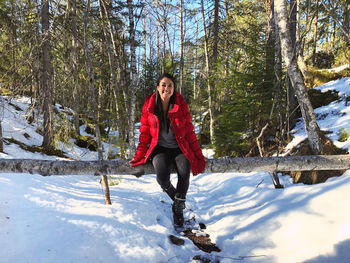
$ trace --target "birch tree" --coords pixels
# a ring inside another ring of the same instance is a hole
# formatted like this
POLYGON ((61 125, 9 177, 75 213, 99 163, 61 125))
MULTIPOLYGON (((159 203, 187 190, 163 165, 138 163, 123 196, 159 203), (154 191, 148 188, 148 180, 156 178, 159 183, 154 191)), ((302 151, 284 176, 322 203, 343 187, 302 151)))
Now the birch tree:
MULTIPOLYGON (((296 123, 297 119, 296 118, 295 109, 297 108, 298 104, 295 97, 295 93, 289 76, 286 77, 288 87, 287 94, 288 98, 287 105, 287 112, 288 118, 287 116, 288 126, 293 128, 296 123)), ((297 8, 297 4, 296 0, 291 0, 290 3, 290 12, 289 27, 292 47, 294 54, 297 54, 296 47, 296 34, 297 20, 296 16, 297 8)))
MULTIPOLYGON (((206 159, 207 164, 204 173, 217 173, 240 172, 238 173, 283 171, 287 172, 293 170, 299 171, 324 170, 346 170, 350 169, 350 157, 348 153, 344 155, 309 155, 305 156, 267 157, 258 157, 206 159)), ((148 163, 134 167, 131 166, 128 160, 81 161, 51 160, 24 159, 0 159, 0 173, 20 173, 39 174, 43 176, 58 175, 91 175, 110 174, 108 175, 119 174, 134 175, 138 177, 147 174, 154 174, 155 172, 152 164, 148 163)), ((171 172, 176 172, 174 165, 169 167, 171 172)))
POLYGON ((136 54, 136 48, 134 19, 133 2, 132 0, 128 0, 129 20, 129 32, 130 50, 131 82, 129 88, 130 95, 129 118, 129 158, 132 158, 134 155, 136 150, 134 137, 135 137, 134 127, 135 125, 135 104, 136 100, 137 80, 136 54))
POLYGON ((279 32, 280 41, 281 43, 282 55, 286 64, 287 69, 287 73, 291 81, 300 106, 301 111, 304 122, 305 129, 308 136, 309 145, 311 150, 313 154, 322 154, 322 143, 320 129, 316 121, 316 118, 310 101, 307 92, 301 73, 297 65, 296 61, 296 57, 293 51, 291 42, 290 33, 288 27, 288 15, 285 0, 274 0, 274 5, 277 21, 279 32))

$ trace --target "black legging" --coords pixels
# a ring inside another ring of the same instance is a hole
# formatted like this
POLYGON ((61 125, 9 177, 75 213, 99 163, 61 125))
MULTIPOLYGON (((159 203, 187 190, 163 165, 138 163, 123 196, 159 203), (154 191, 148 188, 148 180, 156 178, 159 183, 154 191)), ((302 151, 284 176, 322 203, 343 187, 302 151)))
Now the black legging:
POLYGON ((157 177, 157 181, 162 189, 167 189, 170 185, 170 165, 173 163, 177 172, 178 178, 176 189, 176 192, 185 197, 187 193, 189 187, 190 171, 191 169, 190 164, 186 157, 179 148, 167 148, 157 145, 152 154, 152 163, 156 173, 157 177))

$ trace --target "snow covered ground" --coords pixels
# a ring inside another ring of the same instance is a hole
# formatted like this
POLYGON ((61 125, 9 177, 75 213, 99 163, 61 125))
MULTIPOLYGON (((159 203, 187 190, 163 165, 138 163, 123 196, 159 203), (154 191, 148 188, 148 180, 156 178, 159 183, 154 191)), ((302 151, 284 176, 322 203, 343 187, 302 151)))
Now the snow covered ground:
MULTIPOLYGON (((321 129, 322 130, 330 132, 327 136, 331 139, 336 146, 340 148, 347 149, 350 153, 350 139, 344 142, 340 142, 338 132, 344 128, 350 135, 350 100, 346 98, 350 98, 350 77, 346 77, 335 81, 331 81, 314 89, 320 90, 322 92, 326 92, 330 90, 338 91, 339 100, 333 102, 328 105, 314 109, 316 116, 317 122, 321 129)), ((286 152, 287 152, 302 141, 306 139, 306 135, 303 121, 299 121, 296 126, 292 131, 293 139, 291 143, 286 147, 286 152)))
MULTIPOLYGON (((186 217, 196 216, 197 220, 205 223, 213 241, 221 248, 221 252, 204 253, 186 238, 184 246, 176 246, 170 242, 168 235, 173 234, 170 199, 161 192, 154 175, 146 175, 140 178, 132 176, 114 176, 119 185, 111 186, 112 205, 105 205, 103 194, 98 177, 88 176, 59 176, 43 177, 38 175, 20 174, 0 174, 0 262, 32 263, 105 262, 200 262, 192 259, 197 255, 214 262, 269 262, 287 263, 303 262, 307 263, 350 262, 350 170, 342 176, 330 179, 326 183, 315 185, 293 185, 288 177, 280 177, 285 189, 274 189, 269 173, 225 173, 221 174, 207 173, 192 177, 187 200, 186 217)), ((35 126, 28 125, 23 118, 23 113, 5 104, 3 127, 5 137, 13 137, 30 145, 40 145, 41 136, 35 133, 35 126), (24 132, 31 136, 26 139, 24 132)), ((332 131, 331 138, 337 143, 336 133, 341 127, 350 128, 350 110, 344 98, 323 108, 316 109, 316 113, 330 113, 319 122, 322 129, 332 131)), ((24 151, 14 144, 5 145, 5 152, 1 158, 54 158, 24 151)), ((318 87, 322 90, 337 89, 345 95, 350 93, 350 78, 346 78, 318 87)), ((72 146, 69 150, 82 159, 97 157, 72 146)), ((301 123, 294 131, 296 141, 305 136, 301 123)), ((25 110, 26 101, 12 101, 25 110)), ((350 148, 349 141, 337 145, 346 148, 350 148)))

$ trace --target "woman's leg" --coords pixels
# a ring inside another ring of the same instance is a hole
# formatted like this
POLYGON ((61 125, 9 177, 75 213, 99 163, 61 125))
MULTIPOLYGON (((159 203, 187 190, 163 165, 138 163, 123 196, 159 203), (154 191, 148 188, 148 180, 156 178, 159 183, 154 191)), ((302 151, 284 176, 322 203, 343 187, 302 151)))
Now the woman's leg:
POLYGON ((169 187, 170 181, 170 171, 169 167, 170 163, 169 159, 166 153, 162 152, 158 152, 153 156, 152 163, 157 176, 157 181, 159 185, 160 185, 162 189, 166 189, 169 187))
POLYGON ((186 195, 189 187, 190 171, 190 163, 182 152, 179 150, 175 155, 174 162, 176 167, 178 178, 176 190, 176 194, 174 200, 173 206, 172 207, 174 224, 178 226, 183 226, 184 222, 183 210, 185 209, 186 195))
POLYGON ((178 177, 176 191, 180 196, 183 200, 186 196, 189 187, 190 177, 190 173, 191 169, 190 164, 188 160, 185 155, 182 152, 175 156, 175 163, 177 171, 178 177))

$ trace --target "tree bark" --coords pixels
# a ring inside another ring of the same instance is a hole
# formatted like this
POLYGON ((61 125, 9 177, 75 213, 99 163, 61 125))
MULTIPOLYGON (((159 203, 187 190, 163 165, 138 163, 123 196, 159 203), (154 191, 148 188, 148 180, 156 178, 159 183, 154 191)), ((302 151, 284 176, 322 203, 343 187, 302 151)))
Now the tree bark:
POLYGON ((76 134, 80 135, 79 115, 80 111, 80 103, 79 99, 80 97, 80 93, 78 77, 79 52, 78 39, 77 16, 76 4, 76 0, 69 0, 71 1, 70 10, 71 17, 72 35, 72 55, 71 53, 72 58, 72 62, 73 94, 73 110, 74 108, 73 117, 73 126, 76 133, 76 134))
MULTIPOLYGON (((301 37, 301 29, 300 24, 301 20, 300 11, 300 0, 295 0, 296 24, 296 46, 295 46, 297 57, 297 61, 299 68, 301 71, 304 78, 305 79, 310 78, 310 73, 305 62, 304 55, 303 56, 304 50, 303 52, 304 44, 303 44, 305 40, 304 41, 305 36, 301 37)), ((308 22, 308 13, 307 16, 305 23, 307 26, 308 22)))
POLYGON ((213 61, 215 70, 217 67, 216 62, 217 64, 218 50, 218 42, 219 20, 219 7, 220 3, 219 0, 215 0, 214 3, 214 14, 213 33, 213 61))
MULTIPOLYGON (((350 169, 350 155, 312 155, 310 156, 267 157, 231 158, 207 159, 205 173, 220 173, 235 172, 239 173, 260 172, 269 172, 278 171, 283 172, 292 171, 331 170, 343 170, 350 169)), ((0 173, 20 173, 39 174, 43 176, 58 175, 93 175, 97 176, 106 174, 111 175, 131 175, 140 176, 146 174, 154 174, 155 172, 152 164, 150 163, 132 168, 127 160, 79 161, 58 161, 30 159, 0 159, 0 173)), ((175 173, 175 167, 171 167, 171 171, 175 173)))
POLYGON ((108 59, 110 74, 110 80, 112 91, 114 98, 116 113, 116 123, 118 131, 119 131, 118 136, 121 150, 120 151, 122 157, 126 157, 126 151, 127 145, 125 144, 127 135, 127 127, 126 108, 128 104, 128 98, 126 85, 125 76, 126 67, 124 62, 125 58, 124 45, 117 32, 114 35, 114 32, 110 17, 112 16, 112 8, 111 3, 104 0, 99 0, 100 10, 100 16, 102 20, 106 23, 103 27, 103 32, 106 42, 106 47, 108 59))
POLYGON ((179 89, 180 93, 184 95, 183 87, 184 71, 184 36, 183 17, 183 0, 180 0, 180 55, 179 76, 180 74, 179 89))
POLYGON ((208 104, 210 120, 210 138, 211 144, 213 144, 215 139, 214 132, 214 110, 212 94, 212 88, 210 78, 210 67, 209 58, 208 41, 208 37, 205 23, 204 6, 203 0, 201 0, 201 9, 203 26, 204 38, 205 38, 204 45, 205 58, 206 66, 207 90, 208 88, 208 104))
POLYGON ((136 98, 137 78, 136 55, 136 49, 135 34, 134 23, 133 4, 133 0, 128 0, 129 18, 129 31, 130 49, 131 57, 130 64, 131 82, 129 88, 130 100, 128 117, 129 123, 129 128, 128 132, 129 138, 129 158, 133 157, 136 151, 135 140, 135 129, 134 131, 135 123, 135 110, 136 98))
POLYGON ((197 89, 197 73, 198 49, 198 25, 199 21, 197 19, 196 24, 195 39, 194 56, 193 73, 193 99, 195 102, 197 98, 197 94, 199 91, 199 89, 197 89))
POLYGON ((318 6, 319 2, 320 1, 316 0, 316 4, 315 2, 316 8, 315 20, 313 36, 312 57, 312 61, 313 65, 315 65, 316 59, 317 40, 318 26, 318 22, 319 8, 318 6))
MULTIPOLYGON (((229 42, 230 36, 230 24, 233 18, 230 15, 229 4, 229 0, 225 0, 224 2, 225 10, 225 29, 224 33, 225 37, 224 44, 224 78, 227 79, 229 78, 230 64, 230 55, 231 51, 230 49, 231 47, 229 42)), ((230 96, 225 96, 230 93, 232 88, 231 86, 226 84, 224 90, 224 95, 223 101, 227 104, 228 104, 230 100, 230 96)))
MULTIPOLYGON (((160 43, 160 29, 159 22, 157 23, 156 32, 156 54, 157 62, 156 60, 157 67, 156 67, 158 71, 161 67, 160 66, 160 55, 161 51, 160 48, 161 50, 160 43)), ((163 74, 163 71, 162 72, 163 74)))
POLYGON ((266 40, 265 65, 265 75, 264 79, 265 83, 264 88, 269 89, 274 85, 274 80, 276 75, 274 71, 270 70, 275 68, 275 57, 276 59, 275 52, 276 41, 275 28, 275 20, 273 6, 273 0, 268 0, 267 3, 267 12, 268 16, 266 36, 266 40))
MULTIPOLYGON (((343 9, 344 9, 343 13, 344 19, 343 17, 344 28, 346 32, 347 35, 349 35, 350 31, 350 0, 346 0, 344 3, 344 5, 343 9)), ((349 46, 350 42, 348 39, 348 44, 349 46)))
POLYGON ((4 114, 4 109, 5 111, 4 104, 4 97, 2 96, 0 96, 0 116, 3 116, 1 117, 0 118, 0 152, 4 152, 3 134, 2 128, 2 124, 4 117, 3 118, 4 114))
MULTIPOLYGON (((0 121, 0 152, 4 152, 3 136, 2 129, 2 118, 0 121)), ((0 99, 3 100, 3 98, 0 99)), ((1 107, 3 107, 2 104, 1 107)))
MULTIPOLYGON (((84 18, 84 52, 86 64, 86 69, 89 74, 89 88, 91 97, 92 109, 95 123, 95 127, 98 149, 98 155, 99 161, 103 161, 103 153, 100 132, 97 117, 97 112, 95 98, 94 76, 94 72, 92 64, 88 47, 87 31, 88 15, 90 11, 90 0, 87 0, 86 7, 87 9, 84 18)), ((108 180, 106 174, 101 173, 101 182, 103 186, 105 195, 105 204, 111 204, 110 193, 109 189, 108 180)))
POLYGON ((53 147, 53 125, 52 102, 52 94, 51 71, 50 43, 50 33, 49 10, 49 0, 43 0, 41 9, 42 27, 42 81, 43 103, 43 140, 42 147, 50 151, 53 147))
MULTIPOLYGON (((297 118, 295 112, 296 107, 297 108, 298 104, 295 97, 295 94, 292 83, 289 76, 288 77, 287 75, 286 80, 288 87, 287 91, 288 93, 288 103, 287 101, 288 107, 288 117, 289 127, 294 127, 297 121, 297 118)), ((297 11, 296 0, 291 0, 290 5, 290 11, 289 28, 291 39, 293 54, 295 56, 297 52, 296 49, 296 29, 297 23, 296 19, 297 11)))
POLYGON ((281 43, 282 53, 284 59, 286 63, 288 74, 290 78, 298 100, 304 122, 305 129, 308 136, 309 145, 311 150, 313 154, 322 154, 322 143, 320 133, 320 129, 316 121, 316 118, 310 101, 307 92, 301 73, 297 65, 295 57, 293 53, 288 27, 288 18, 286 5, 284 0, 275 0, 274 4, 276 15, 278 22, 279 34, 281 43))

